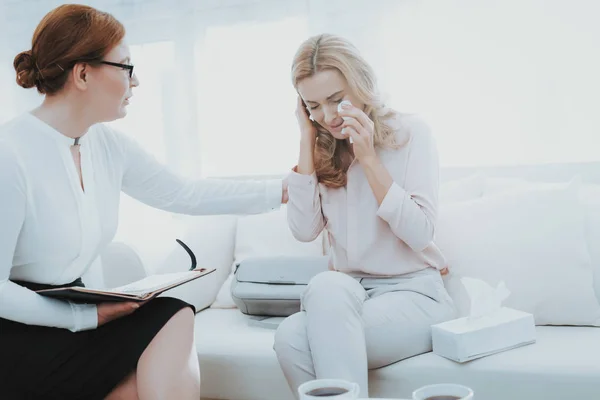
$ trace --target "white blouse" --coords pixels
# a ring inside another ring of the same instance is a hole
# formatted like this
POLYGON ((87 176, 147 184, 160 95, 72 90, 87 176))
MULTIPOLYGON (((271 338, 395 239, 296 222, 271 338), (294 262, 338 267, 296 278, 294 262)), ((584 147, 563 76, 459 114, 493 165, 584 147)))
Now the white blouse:
POLYGON ((272 180, 260 182, 204 179, 192 181, 182 179, 157 161, 130 138, 103 124, 94 125, 79 141, 80 147, 83 188, 70 149, 74 140, 63 135, 31 114, 27 113, 0 127, 0 317, 27 324, 64 328, 73 331, 92 329, 97 326, 97 306, 77 304, 44 297, 10 281, 19 280, 54 285, 70 283, 84 274, 103 248, 113 239, 117 228, 120 195, 121 191, 149 205, 166 211, 194 215, 219 214, 254 214, 280 207, 282 191, 281 180, 272 180))

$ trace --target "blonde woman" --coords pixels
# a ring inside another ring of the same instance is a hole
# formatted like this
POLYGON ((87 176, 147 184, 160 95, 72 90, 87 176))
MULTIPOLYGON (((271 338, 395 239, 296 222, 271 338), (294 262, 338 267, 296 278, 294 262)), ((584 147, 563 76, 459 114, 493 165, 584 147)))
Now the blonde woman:
POLYGON ((340 37, 324 34, 309 39, 301 45, 293 60, 292 79, 299 95, 296 113, 301 132, 299 162, 288 178, 289 189, 288 222, 295 237, 302 241, 312 241, 326 227, 330 241, 330 271, 322 273, 312 279, 302 297, 302 311, 284 320, 277 330, 274 347, 280 364, 293 392, 304 382, 313 379, 336 378, 349 380, 360 384, 362 397, 368 397, 368 369, 378 368, 431 350, 430 325, 454 318, 454 306, 444 287, 441 276, 447 272, 444 257, 433 242, 435 229, 438 198, 438 157, 434 140, 427 126, 416 117, 401 114, 384 106, 379 99, 374 75, 371 68, 352 45, 340 37))

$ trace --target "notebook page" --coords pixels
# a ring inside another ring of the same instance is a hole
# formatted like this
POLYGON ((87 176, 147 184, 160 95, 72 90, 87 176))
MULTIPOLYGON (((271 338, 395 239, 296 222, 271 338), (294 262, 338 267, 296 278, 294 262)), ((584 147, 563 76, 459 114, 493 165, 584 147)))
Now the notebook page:
POLYGON ((140 280, 123 286, 106 290, 112 292, 117 292, 135 295, 142 295, 146 293, 152 292, 166 286, 179 282, 197 274, 197 272, 189 271, 183 272, 151 275, 140 280))

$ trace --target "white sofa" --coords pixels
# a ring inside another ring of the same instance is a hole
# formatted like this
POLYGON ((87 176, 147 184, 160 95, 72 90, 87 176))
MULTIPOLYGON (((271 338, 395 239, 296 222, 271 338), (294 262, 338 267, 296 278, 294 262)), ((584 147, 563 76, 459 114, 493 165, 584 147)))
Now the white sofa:
MULTIPOLYGON (((294 399, 279 368, 272 346, 274 330, 253 325, 252 319, 231 306, 227 280, 234 262, 252 255, 285 254, 317 254, 327 247, 321 238, 314 242, 301 244, 292 240, 281 211, 258 216, 215 216, 190 218, 180 236, 195 252, 200 264, 217 268, 217 273, 177 289, 169 294, 193 303, 199 311, 196 318, 196 333, 198 357, 202 369, 202 399, 259 400, 282 400, 294 399)), ((448 360, 431 353, 416 356, 370 372, 371 397, 409 398, 413 390, 423 385, 441 382, 458 382, 475 389, 477 399, 487 400, 582 399, 600 398, 600 328, 577 326, 536 326, 537 340, 535 344, 460 364, 448 360)), ((517 185, 515 178, 549 182, 566 182, 578 173, 586 183, 600 184, 600 163, 501 168, 488 168, 476 171, 469 168, 442 170, 441 204, 484 196, 490 182, 511 186, 517 185)), ((146 273, 141 259, 130 246, 115 242, 102 256, 105 285, 114 286, 140 277, 146 273)), ((598 194, 598 208, 588 208, 585 217, 587 241, 595 282, 600 278, 600 186, 591 186, 598 194)), ((189 263, 187 256, 173 241, 173 246, 160 257, 158 273, 185 269, 189 263)))

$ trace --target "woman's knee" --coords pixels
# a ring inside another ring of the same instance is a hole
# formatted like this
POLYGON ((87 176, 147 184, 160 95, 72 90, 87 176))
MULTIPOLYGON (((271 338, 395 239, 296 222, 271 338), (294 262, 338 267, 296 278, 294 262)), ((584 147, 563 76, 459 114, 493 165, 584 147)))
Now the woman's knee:
POLYGON ((194 312, 188 307, 187 307, 180 310, 171 317, 158 333, 152 341, 150 348, 154 347, 158 343, 163 343, 166 341, 179 347, 182 345, 186 345, 193 342, 194 334, 194 312))
POLYGON ((194 314, 192 310, 188 307, 187 307, 180 310, 171 317, 163 329, 165 328, 184 333, 188 333, 193 331, 194 323, 194 314))
POLYGON ((313 298, 317 298, 318 303, 321 303, 321 298, 326 299, 329 305, 331 300, 342 300, 344 297, 351 298, 360 302, 364 300, 365 292, 363 288, 358 281, 345 273, 334 271, 325 271, 317 275, 311 279, 303 295, 303 302, 306 306, 306 301, 313 298))
POLYGON ((274 338, 274 343, 273 347, 278 356, 278 357, 290 350, 301 349, 308 346, 306 335, 306 316, 304 312, 299 312, 290 316, 280 323, 276 331, 274 338))
POLYGON ((314 276, 309 282, 307 290, 316 291, 326 291, 330 292, 332 290, 344 290, 349 288, 353 289, 355 285, 361 286, 355 279, 344 273, 336 271, 325 271, 314 276))

